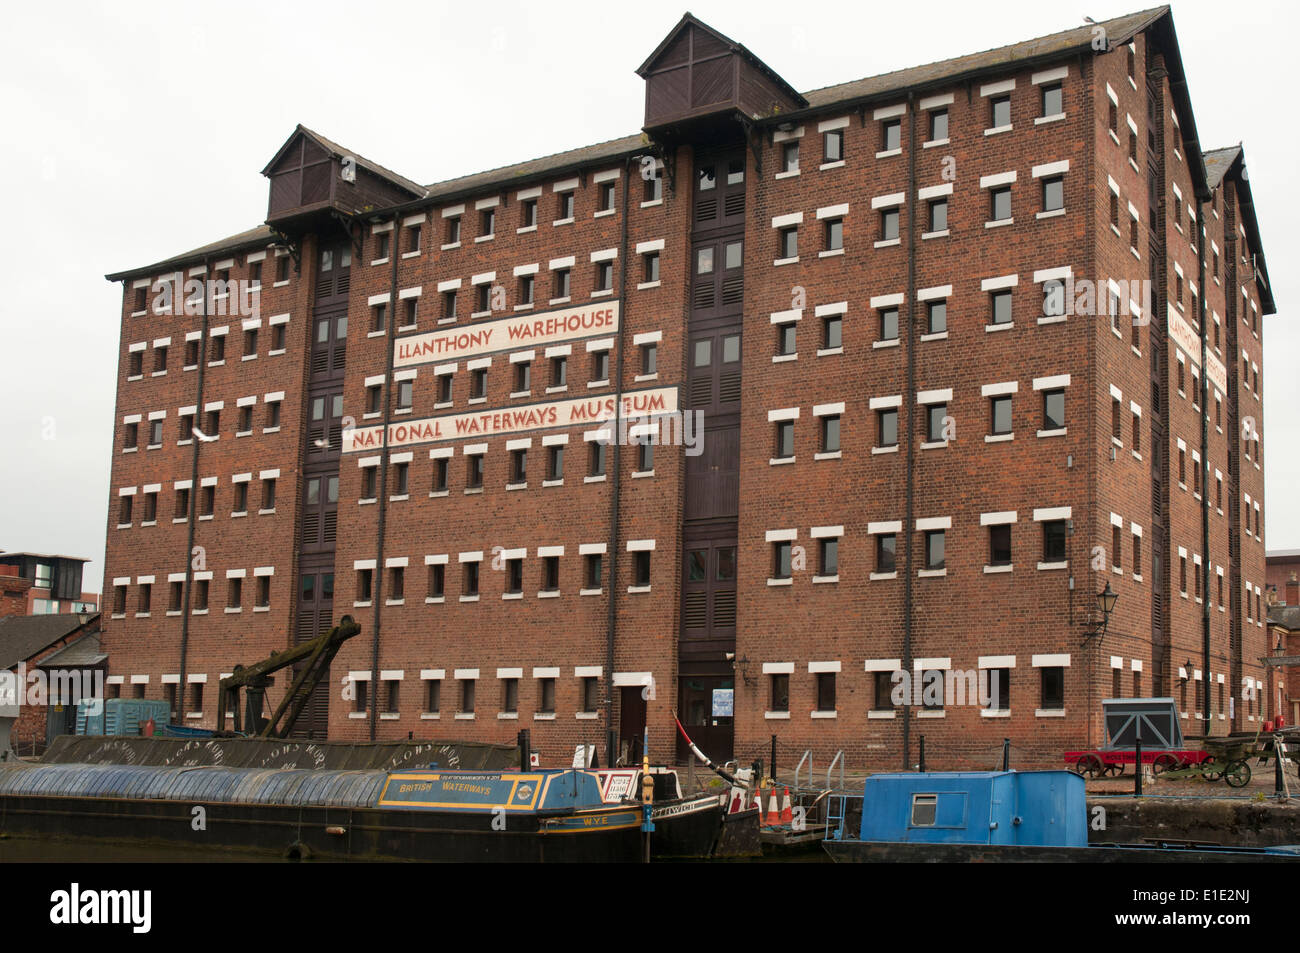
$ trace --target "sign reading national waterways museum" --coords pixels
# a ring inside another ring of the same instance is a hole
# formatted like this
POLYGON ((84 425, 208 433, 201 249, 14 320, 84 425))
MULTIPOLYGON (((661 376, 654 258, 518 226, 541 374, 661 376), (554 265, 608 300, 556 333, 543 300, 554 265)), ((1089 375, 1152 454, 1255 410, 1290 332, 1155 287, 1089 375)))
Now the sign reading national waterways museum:
POLYGON ((459 326, 432 332, 399 337, 395 342, 394 366, 399 368, 441 361, 457 361, 513 349, 540 347, 597 335, 617 333, 619 325, 619 302, 612 301, 602 304, 571 308, 536 314, 518 315, 498 320, 459 326))
MULTIPOLYGON (((391 423, 387 427, 387 447, 395 448, 433 442, 488 437, 539 430, 578 427, 608 427, 615 419, 615 394, 597 396, 463 413, 391 423)), ((619 412, 621 418, 650 417, 675 413, 678 408, 678 390, 675 386, 623 392, 619 412)), ((385 445, 383 426, 344 430, 342 450, 346 453, 378 449, 385 445)))

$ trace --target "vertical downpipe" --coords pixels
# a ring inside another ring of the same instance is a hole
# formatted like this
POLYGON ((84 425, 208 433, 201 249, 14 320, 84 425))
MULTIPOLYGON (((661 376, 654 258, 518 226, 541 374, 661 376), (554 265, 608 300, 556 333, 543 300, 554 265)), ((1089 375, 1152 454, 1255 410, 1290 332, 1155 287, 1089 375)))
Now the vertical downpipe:
POLYGON ((621 400, 623 392, 625 330, 627 322, 626 307, 626 292, 629 195, 632 187, 630 169, 634 155, 625 159, 622 200, 618 302, 619 306, 619 325, 617 335, 615 382, 615 402, 612 440, 613 448, 612 461, 606 461, 612 468, 612 483, 608 541, 609 587, 604 678, 607 687, 606 710, 607 766, 613 767, 615 759, 613 673, 615 661, 618 531, 621 478, 621 460, 618 422, 621 416, 621 400))
MULTIPOLYGON (((185 576, 183 591, 180 651, 176 705, 179 713, 184 712, 187 668, 187 656, 193 576, 193 558, 199 486, 199 452, 203 442, 192 432, 190 436, 192 443, 190 501, 187 524, 187 542, 184 556, 185 576)), ((204 258, 203 286, 198 371, 196 385, 194 428, 204 433, 202 426, 203 401, 209 325, 208 302, 209 280, 212 258, 204 258)), ((178 306, 183 314, 185 305, 184 284, 183 279, 173 302, 173 317, 178 306)), ((224 725, 215 725, 216 731, 224 730, 224 725)), ((181 358, 183 365, 184 353, 182 349, 181 358)))
POLYGON ((1210 731, 1210 687, 1209 678, 1211 658, 1210 633, 1210 580, 1209 497, 1208 476, 1209 472, 1208 397, 1208 346, 1206 322, 1207 310, 1206 266, 1204 217, 1205 200, 1197 198, 1197 228, 1201 234, 1192 236, 1198 247, 1198 282, 1201 293, 1198 297, 1198 314, 1200 345, 1199 415, 1200 419, 1201 459, 1200 463, 1202 566, 1201 600, 1203 671, 1205 675, 1205 690, 1203 694, 1203 717, 1208 735, 1210 731))
MULTIPOLYGON (((916 277, 915 211, 916 195, 916 108, 915 93, 909 89, 908 98, 908 182, 905 202, 907 209, 907 285, 906 292, 907 326, 907 375, 905 393, 907 442, 905 516, 901 534, 905 542, 902 664, 905 672, 912 672, 912 645, 914 518, 915 476, 915 407, 916 377, 914 336, 916 277)), ((907 770, 910 764, 911 692, 903 705, 903 769, 907 770)))
MULTIPOLYGON (((393 233, 390 251, 391 265, 390 290, 387 308, 385 373, 381 394, 383 405, 383 438, 380 450, 380 469, 377 488, 378 521, 377 532, 376 564, 372 589, 372 648, 370 672, 368 729, 370 742, 376 741, 377 727, 379 679, 380 630, 383 601, 384 548, 387 502, 386 486, 390 452, 389 441, 389 430, 391 423, 391 402, 390 398, 397 319, 397 284, 401 234, 400 213, 393 214, 393 233)), ((349 228, 348 241, 353 240, 349 228)))

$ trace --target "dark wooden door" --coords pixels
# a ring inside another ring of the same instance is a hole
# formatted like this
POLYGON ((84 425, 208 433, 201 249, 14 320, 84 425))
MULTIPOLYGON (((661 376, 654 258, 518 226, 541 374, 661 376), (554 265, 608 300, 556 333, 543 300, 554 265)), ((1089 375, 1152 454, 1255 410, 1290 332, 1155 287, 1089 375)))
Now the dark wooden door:
POLYGON ((683 562, 682 653, 689 654, 705 651, 726 651, 734 647, 736 632, 736 566, 737 540, 732 538, 692 540, 686 542, 683 562))
MULTIPOLYGON (((333 625, 334 574, 332 567, 316 567, 304 566, 300 573, 295 644, 301 644, 327 632, 333 625)), ((328 736, 328 709, 331 690, 331 678, 327 675, 317 686, 290 734, 294 737, 324 740, 328 736)), ((289 681, 285 682, 282 691, 288 689, 289 681)), ((299 668, 292 670, 295 678, 299 668)))
MULTIPOLYGON (((679 680, 679 712, 684 727, 696 746, 715 763, 722 763, 731 759, 734 752, 734 716, 723 712, 734 710, 734 675, 720 674, 682 674, 679 680)), ((684 760, 692 756, 679 734, 678 759, 684 760)))
POLYGON ((647 703, 644 693, 645 689, 640 686, 625 686, 620 689, 619 751, 626 764, 639 763, 642 755, 647 711, 647 703))

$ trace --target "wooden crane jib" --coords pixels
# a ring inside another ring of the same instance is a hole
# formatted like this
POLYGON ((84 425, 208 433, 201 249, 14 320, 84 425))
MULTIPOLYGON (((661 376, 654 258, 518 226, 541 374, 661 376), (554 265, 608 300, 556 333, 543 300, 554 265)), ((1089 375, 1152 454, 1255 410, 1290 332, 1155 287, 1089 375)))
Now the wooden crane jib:
POLYGON ((265 738, 283 738, 288 736, 316 687, 325 676, 331 662, 344 642, 358 634, 362 630, 350 615, 344 615, 335 627, 313 640, 300 644, 247 667, 236 665, 233 673, 219 682, 217 724, 224 727, 228 700, 233 701, 233 732, 250 734, 265 738), (270 719, 262 718, 263 701, 273 673, 305 661, 270 719), (238 693, 245 688, 246 704, 245 718, 241 719, 238 693))

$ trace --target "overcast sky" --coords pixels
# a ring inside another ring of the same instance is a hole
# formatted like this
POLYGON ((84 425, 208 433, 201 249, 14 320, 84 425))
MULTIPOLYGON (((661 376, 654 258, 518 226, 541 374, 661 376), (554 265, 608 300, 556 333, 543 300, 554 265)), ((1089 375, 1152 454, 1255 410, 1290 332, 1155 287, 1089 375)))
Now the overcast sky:
MULTIPOLYGON (((258 172, 299 122, 418 182, 428 183, 634 133, 642 122, 644 85, 634 71, 686 10, 669 4, 296 2, 10 4, 0 45, 1 134, 10 214, 0 234, 3 295, 0 388, 5 451, 0 452, 0 548, 90 556, 85 588, 99 589, 103 573, 121 293, 103 274, 155 261, 257 225, 265 218, 268 183, 258 172)), ((1269 549, 1300 548, 1300 421, 1300 329, 1290 311, 1300 292, 1293 263, 1300 259, 1300 192, 1286 184, 1297 168, 1297 126, 1285 105, 1293 84, 1297 14, 1291 3, 1183 1, 1173 6, 1199 132, 1207 148, 1243 142, 1279 313, 1265 320, 1266 539, 1269 549)), ((797 89, 807 90, 1015 42, 1142 9, 1144 2, 848 3, 692 0, 690 12, 752 50, 797 89)))

